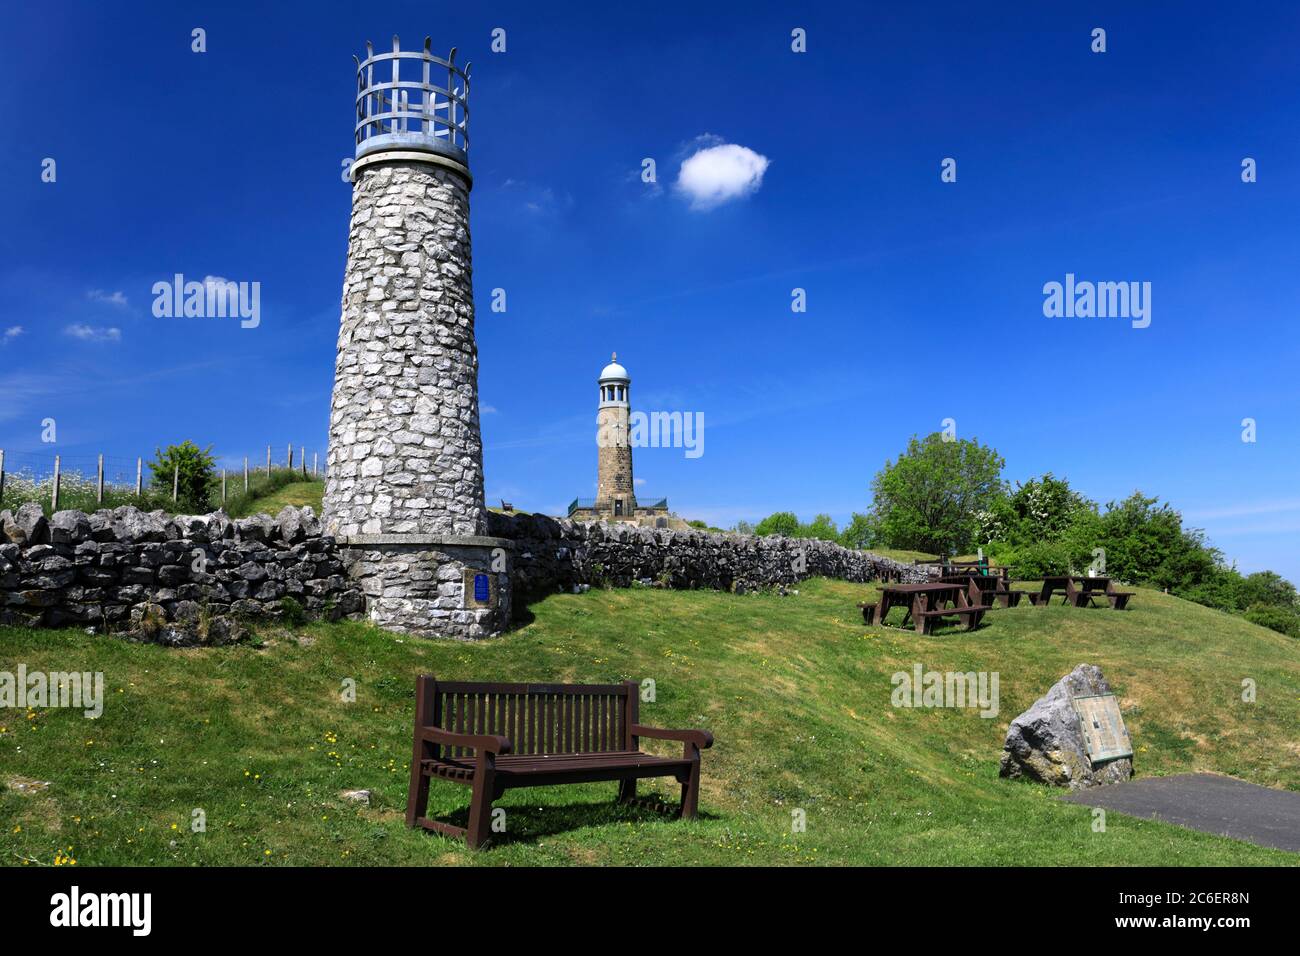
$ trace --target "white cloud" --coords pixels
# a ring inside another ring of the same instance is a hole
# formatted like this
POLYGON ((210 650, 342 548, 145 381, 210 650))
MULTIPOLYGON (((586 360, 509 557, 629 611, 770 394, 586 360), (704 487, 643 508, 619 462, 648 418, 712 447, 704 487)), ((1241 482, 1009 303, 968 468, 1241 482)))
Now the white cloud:
POLYGON ((127 299, 123 292, 119 291, 108 292, 98 289, 87 291, 87 298, 93 301, 111 305, 120 308, 126 308, 129 304, 127 299))
POLYGON ((5 329, 0 336, 0 345, 6 345, 11 341, 24 334, 25 330, 22 326, 17 325, 5 329))
POLYGON ((119 342, 121 338, 121 330, 115 327, 98 328, 83 324, 74 324, 69 326, 64 330, 66 334, 83 341, 94 342, 119 342))
POLYGON ((480 405, 480 415, 496 414, 498 410, 495 406, 489 405, 480 405))
POLYGON ((703 146, 681 163, 676 188, 691 199, 691 209, 704 211, 725 203, 754 193, 761 187, 763 176, 770 163, 767 158, 744 146, 723 143, 703 146))

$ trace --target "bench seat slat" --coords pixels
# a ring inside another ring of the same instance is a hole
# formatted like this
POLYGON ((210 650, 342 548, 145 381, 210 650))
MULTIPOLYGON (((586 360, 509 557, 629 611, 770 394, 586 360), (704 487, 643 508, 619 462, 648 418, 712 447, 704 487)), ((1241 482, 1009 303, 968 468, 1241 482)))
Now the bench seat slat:
MULTIPOLYGON (((671 768, 688 768, 691 762, 683 758, 664 757, 639 751, 627 752, 617 752, 546 755, 504 755, 497 757, 495 762, 497 778, 529 774, 579 772, 594 769, 671 768)), ((473 758, 446 758, 423 761, 422 768, 425 773, 447 779, 472 780, 475 770, 473 758)))
POLYGON ((558 694, 579 696, 620 695, 624 692, 624 686, 617 684, 545 684, 461 682, 440 680, 437 685, 440 691, 448 693, 477 693, 558 694))

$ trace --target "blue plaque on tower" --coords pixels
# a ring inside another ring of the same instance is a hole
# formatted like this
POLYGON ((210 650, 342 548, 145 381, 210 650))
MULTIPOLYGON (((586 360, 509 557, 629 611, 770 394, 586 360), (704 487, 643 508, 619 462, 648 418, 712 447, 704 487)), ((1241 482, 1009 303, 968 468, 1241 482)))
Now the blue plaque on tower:
POLYGON ((478 602, 487 602, 490 598, 490 584, 488 574, 475 573, 474 578, 474 599, 478 602))

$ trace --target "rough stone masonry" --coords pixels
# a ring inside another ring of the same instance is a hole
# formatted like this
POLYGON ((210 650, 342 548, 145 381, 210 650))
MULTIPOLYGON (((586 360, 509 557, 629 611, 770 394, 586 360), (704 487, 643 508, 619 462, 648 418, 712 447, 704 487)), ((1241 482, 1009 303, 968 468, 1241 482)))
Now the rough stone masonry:
POLYGON ((463 141, 464 128, 453 119, 461 90, 438 97, 428 88, 430 67, 439 66, 453 82, 457 71, 428 52, 399 54, 395 40, 393 55, 377 54, 359 66, 358 116, 389 115, 358 126, 352 210, 331 413, 323 517, 326 533, 336 538, 351 574, 365 593, 368 617, 383 627, 428 636, 484 638, 508 627, 510 612, 509 542, 487 537, 479 415, 469 212, 470 176, 463 141), (407 102, 408 87, 398 87, 400 67, 423 62, 425 103, 407 102), (375 68, 394 82, 374 84, 375 68))
MULTIPOLYGON (((402 592, 435 594, 450 581, 445 562, 441 564, 418 553, 406 559, 400 549, 343 548, 323 530, 312 509, 287 507, 278 514, 231 519, 222 512, 199 516, 174 516, 127 507, 95 512, 62 511, 47 520, 38 505, 26 504, 16 512, 0 511, 0 624, 36 627, 94 626, 98 631, 175 645, 230 643, 242 637, 245 621, 284 618, 289 597, 313 617, 360 617, 366 606, 361 584, 378 573, 373 565, 388 567, 394 581, 404 574, 417 580, 399 586, 402 592)), ((926 570, 827 542, 647 528, 544 517, 491 515, 489 530, 514 544, 511 589, 522 601, 584 586, 637 586, 744 591, 786 587, 813 575, 865 582, 887 575, 904 580, 924 580, 926 570)))
POLYGON ((415 533, 454 535, 486 534, 470 261, 468 190, 464 179, 451 171, 424 164, 381 164, 363 169, 355 187, 330 424, 327 480, 323 508, 326 532, 339 536, 415 533))
POLYGON ((242 638, 245 620, 284 617, 294 603, 309 615, 331 619, 359 614, 365 601, 310 508, 285 508, 275 519, 265 514, 234 520, 220 512, 201 516, 170 516, 160 511, 145 513, 129 506, 87 514, 73 510, 57 512, 47 520, 38 504, 27 503, 14 512, 0 510, 0 624, 35 627, 90 626, 103 633, 120 633, 160 643, 183 645, 231 643, 242 638))

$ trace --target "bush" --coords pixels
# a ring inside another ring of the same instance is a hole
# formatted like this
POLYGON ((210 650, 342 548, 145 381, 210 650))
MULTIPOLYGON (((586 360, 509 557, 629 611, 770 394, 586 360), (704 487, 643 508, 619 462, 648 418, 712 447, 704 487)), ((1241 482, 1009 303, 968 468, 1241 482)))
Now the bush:
POLYGON ((1238 604, 1243 607, 1261 605, 1284 608, 1294 611, 1300 608, 1296 589, 1293 584, 1272 571, 1254 572, 1241 580, 1238 590, 1238 604))
POLYGON ((151 489, 155 495, 169 500, 175 488, 176 500, 171 510, 192 513, 207 512, 214 492, 218 490, 215 472, 215 460, 210 453, 211 446, 203 450, 188 440, 178 445, 169 445, 165 451, 157 448, 155 460, 147 464, 151 471, 151 489))
POLYGON ((1247 609, 1244 616, 1250 622, 1290 636, 1300 638, 1300 614, 1293 610, 1278 606, 1266 604, 1254 604, 1247 609))
POLYGON ((817 514, 812 522, 805 524, 800 522, 797 516, 791 512, 777 512, 762 520, 752 532, 760 536, 779 535, 790 538, 816 539, 836 542, 840 542, 840 534, 832 518, 826 514, 817 514))
POLYGON ((755 530, 755 534, 762 536, 773 535, 781 535, 787 537, 798 537, 799 521, 796 515, 790 512, 777 512, 760 521, 755 530))
POLYGON ((876 535, 876 530, 868 515, 853 513, 851 523, 841 532, 840 543, 845 547, 860 550, 869 548, 875 543, 876 535))
POLYGON ((281 621, 287 626, 296 627, 303 625, 307 621, 308 616, 303 606, 294 597, 286 596, 281 599, 279 604, 281 621))

